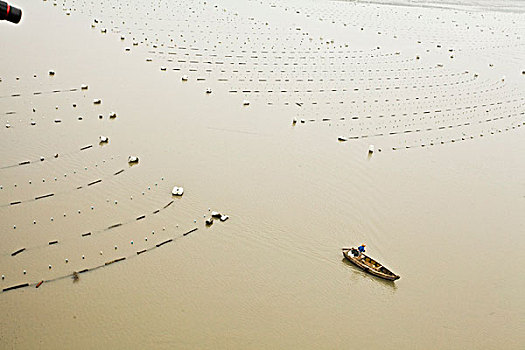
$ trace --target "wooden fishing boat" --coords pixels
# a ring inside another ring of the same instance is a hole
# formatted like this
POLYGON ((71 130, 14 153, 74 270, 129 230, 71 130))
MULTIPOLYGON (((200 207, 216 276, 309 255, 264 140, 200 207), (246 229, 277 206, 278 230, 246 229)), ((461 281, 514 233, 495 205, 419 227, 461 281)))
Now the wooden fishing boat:
POLYGON ((376 276, 387 280, 394 281, 401 277, 392 272, 381 264, 362 253, 361 253, 355 248, 343 248, 342 250, 345 258, 364 271, 376 276))

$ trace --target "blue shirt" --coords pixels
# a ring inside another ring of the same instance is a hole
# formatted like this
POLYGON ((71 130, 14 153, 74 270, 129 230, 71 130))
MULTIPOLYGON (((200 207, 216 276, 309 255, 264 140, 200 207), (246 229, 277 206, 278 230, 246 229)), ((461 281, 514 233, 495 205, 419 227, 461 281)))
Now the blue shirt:
POLYGON ((359 252, 364 253, 365 251, 365 247, 362 245, 358 247, 359 252))

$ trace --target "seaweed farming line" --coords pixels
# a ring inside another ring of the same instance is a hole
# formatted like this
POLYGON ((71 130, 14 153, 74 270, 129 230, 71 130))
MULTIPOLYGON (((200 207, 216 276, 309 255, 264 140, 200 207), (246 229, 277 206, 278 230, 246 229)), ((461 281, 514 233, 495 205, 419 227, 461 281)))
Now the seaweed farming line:
MULTIPOLYGON (((411 129, 400 131, 391 131, 387 133, 381 133, 365 135, 351 136, 347 138, 339 137, 338 140, 344 142, 348 140, 352 140, 357 139, 381 137, 386 136, 392 136, 404 134, 417 133, 423 133, 431 131, 437 131, 448 130, 452 128, 455 128, 471 126, 473 124, 479 124, 488 123, 500 120, 507 118, 516 117, 521 115, 525 115, 525 112, 519 112, 521 113, 508 114, 508 115, 491 118, 485 120, 481 120, 476 123, 467 122, 454 125, 441 125, 434 128, 429 127, 427 128, 418 128, 411 130, 411 129)), ((518 121, 517 126, 521 126, 522 121, 518 121)))
MULTIPOLYGON (((151 214, 145 215, 147 214, 140 215, 133 219, 126 221, 113 224, 102 229, 85 232, 80 235, 81 239, 82 238, 90 237, 100 233, 106 232, 113 229, 124 226, 143 220, 150 216, 155 215, 166 209, 171 206, 175 202, 172 200, 162 207, 151 212, 151 214)), ((4 256, 9 255, 13 257, 23 252, 36 250, 55 245, 65 241, 67 242, 72 240, 74 237, 69 237, 72 239, 58 240, 53 240, 48 242, 48 244, 37 245, 30 247, 24 247, 17 250, 11 253, 4 254, 4 256)))
POLYGON ((47 91, 36 91, 30 94, 14 93, 13 93, 9 95, 0 95, 0 99, 8 98, 23 97, 27 95, 30 96, 35 96, 47 94, 63 93, 70 92, 75 92, 80 91, 86 89, 73 88, 69 88, 71 89, 58 89, 47 91))
MULTIPOLYGON (((83 171, 78 171, 74 169, 69 173, 71 176, 68 178, 68 174, 68 173, 64 173, 62 176, 58 175, 54 176, 49 176, 48 179, 53 179, 55 183, 59 183, 65 178, 69 179, 76 175, 81 175, 83 171)), ((109 161, 106 165, 106 161, 107 160, 103 159, 99 168, 99 162, 95 162, 87 166, 83 166, 85 171, 92 170, 96 168, 101 169, 106 167, 104 166, 109 166, 110 162, 109 161)), ((34 182, 30 179, 28 179, 27 182, 22 182, 14 183, 13 186, 15 188, 22 188, 23 186, 35 184, 38 182, 34 182)), ((0 190, 6 189, 5 184, 0 184, 0 190)), ((111 155, 110 161, 114 160, 116 158, 111 155)), ((46 182, 46 178, 42 178, 42 183, 46 182)))
MULTIPOLYGON (((476 137, 472 135, 470 136, 464 136, 457 138, 448 140, 436 141, 432 141, 427 144, 417 144, 401 146, 392 147, 392 151, 404 150, 424 147, 428 147, 437 145, 441 145, 474 139, 476 137)), ((486 134, 487 136, 497 134, 514 130, 517 128, 521 128, 522 125, 525 125, 525 121, 510 126, 504 129, 492 130, 486 134)), ((480 134, 479 137, 483 137, 485 134, 480 134)), ((520 114, 525 114, 524 112, 520 114)))
POLYGON ((44 283, 48 283, 57 281, 62 280, 66 278, 73 278, 75 282, 79 277, 79 275, 88 272, 93 271, 113 265, 116 263, 134 258, 145 253, 150 252, 167 244, 187 236, 192 233, 198 230, 198 228, 194 228, 179 236, 170 238, 154 245, 148 248, 138 251, 134 254, 128 256, 122 257, 109 261, 105 262, 104 264, 98 265, 78 271, 73 272, 73 273, 46 280, 41 280, 37 282, 28 282, 4 288, 0 292, 0 293, 4 293, 10 291, 27 287, 34 286, 38 288, 44 283))
MULTIPOLYGON (((54 153, 54 154, 46 156, 41 156, 37 159, 21 161, 20 162, 8 165, 0 166, 0 170, 18 167, 29 165, 39 164, 45 161, 51 160, 59 158, 60 154, 58 153, 54 153)), ((79 149, 75 151, 72 151, 68 153, 64 153, 61 155, 66 156, 70 156, 87 150, 93 148, 93 144, 90 144, 85 146, 79 147, 79 149)))
MULTIPOLYGON (((75 190, 81 190, 89 187, 96 184, 103 182, 103 179, 98 179, 88 183, 85 185, 81 185, 71 190, 68 190, 56 193, 50 193, 34 197, 34 198, 23 200, 14 201, 4 204, 0 205, 0 208, 5 208, 15 206, 26 203, 34 202, 41 199, 52 197, 63 194, 72 192, 75 190)), ((120 169, 112 174, 113 175, 103 178, 106 180, 113 178, 118 175, 124 172, 124 169, 120 169)))

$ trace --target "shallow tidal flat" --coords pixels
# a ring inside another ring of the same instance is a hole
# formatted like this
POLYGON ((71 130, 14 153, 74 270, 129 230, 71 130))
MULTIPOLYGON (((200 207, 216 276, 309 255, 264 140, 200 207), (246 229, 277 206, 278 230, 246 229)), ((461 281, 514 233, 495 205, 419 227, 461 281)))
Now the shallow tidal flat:
POLYGON ((518 349, 525 343, 524 256, 525 168, 523 134, 525 127, 524 10, 518 2, 495 6, 485 2, 449 2, 444 6, 432 2, 258 1, 97 2, 84 0, 20 2, 12 4, 24 10, 21 24, 0 23, 0 235, 0 308, 5 312, 0 323, 0 348, 295 348, 334 349, 356 345, 369 348, 518 349), (395 284, 376 279, 344 261, 339 248, 366 243, 368 254, 401 276, 395 284))

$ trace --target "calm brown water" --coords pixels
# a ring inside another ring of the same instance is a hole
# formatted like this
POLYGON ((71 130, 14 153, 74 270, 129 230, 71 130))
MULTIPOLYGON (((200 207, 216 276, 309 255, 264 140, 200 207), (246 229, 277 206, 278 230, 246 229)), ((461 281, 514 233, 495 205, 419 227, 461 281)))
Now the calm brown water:
POLYGON ((523 13, 329 2, 137 2, 75 2, 18 2, 24 13, 21 25, 0 24, 0 145, 0 259, 1 289, 28 282, 30 286, 0 293, 0 348, 293 348, 332 349, 357 346, 378 349, 521 349, 525 341, 525 279, 522 272, 525 244, 524 116, 525 95, 523 13), (375 279, 343 261, 340 248, 365 243, 370 254, 402 277, 394 284, 375 279), (210 208, 229 215, 231 219, 205 227, 210 208), (184 186, 184 197, 171 197, 172 186, 184 186), (82 274, 74 282, 72 272, 104 266, 82 274), (137 166, 126 163, 129 155, 140 157, 137 166), (108 144, 98 144, 100 135, 109 137, 108 144), (169 239, 174 241, 136 255, 169 239), (372 157, 367 154, 370 144, 376 148, 372 157), (105 266, 121 256, 127 260, 105 266))

